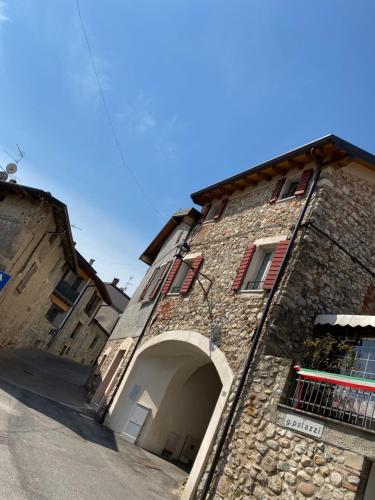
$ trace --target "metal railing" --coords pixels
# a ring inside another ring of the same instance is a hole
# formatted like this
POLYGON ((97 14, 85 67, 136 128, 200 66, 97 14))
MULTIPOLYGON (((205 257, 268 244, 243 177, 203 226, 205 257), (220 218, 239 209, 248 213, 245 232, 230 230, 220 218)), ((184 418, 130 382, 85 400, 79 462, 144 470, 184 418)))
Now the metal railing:
POLYGON ((366 429, 375 430, 375 392, 323 382, 305 379, 297 376, 292 386, 289 394, 287 403, 290 407, 350 424, 366 429))

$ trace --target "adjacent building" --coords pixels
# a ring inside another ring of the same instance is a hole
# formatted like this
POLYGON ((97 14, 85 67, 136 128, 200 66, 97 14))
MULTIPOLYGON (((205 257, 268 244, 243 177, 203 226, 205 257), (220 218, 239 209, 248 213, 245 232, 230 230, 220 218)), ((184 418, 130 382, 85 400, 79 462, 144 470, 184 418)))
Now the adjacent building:
POLYGON ((116 353, 128 350, 126 342, 137 343, 106 416, 105 424, 145 449, 191 468, 190 475, 181 493, 181 498, 250 499, 275 498, 374 499, 375 363, 375 231, 375 157, 335 136, 330 135, 194 193, 192 199, 203 211, 183 233, 181 247, 177 224, 166 240, 159 238, 170 251, 164 260, 162 248, 145 255, 152 266, 110 339, 116 353), (156 283, 161 297, 153 303, 156 283), (159 268, 169 262, 168 271, 159 268))
POLYGON ((45 191, 9 182, 0 182, 0 272, 11 278, 0 292, 0 348, 34 348, 47 350, 84 364, 93 364, 110 335, 94 322, 94 317, 104 303, 111 305, 111 298, 104 283, 98 277, 90 262, 86 261, 76 250, 72 237, 68 213, 66 205, 45 191))
POLYGON ((150 322, 161 292, 162 284, 167 274, 170 269, 179 245, 183 244, 200 218, 200 213, 192 208, 178 211, 171 217, 140 257, 141 261, 150 266, 145 276, 134 293, 124 312, 120 317, 98 361, 98 365, 94 379, 90 385, 92 394, 91 404, 101 414, 105 411, 119 380, 122 376, 125 367, 137 343, 145 332, 147 326, 150 322))

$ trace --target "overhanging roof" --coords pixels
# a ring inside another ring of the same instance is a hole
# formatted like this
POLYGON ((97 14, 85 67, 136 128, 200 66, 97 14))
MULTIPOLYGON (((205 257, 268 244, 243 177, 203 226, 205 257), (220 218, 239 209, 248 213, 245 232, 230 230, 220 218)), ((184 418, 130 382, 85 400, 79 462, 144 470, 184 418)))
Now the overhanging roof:
POLYGON ((304 168, 304 166, 312 161, 310 155, 311 148, 315 148, 317 156, 328 162, 337 161, 348 159, 356 159, 370 166, 375 167, 375 156, 332 134, 330 134, 291 151, 276 157, 217 183, 196 192, 191 195, 192 200, 198 205, 202 205, 214 199, 229 195, 235 191, 245 188, 249 186, 254 186, 263 180, 269 180, 273 177, 280 174, 284 175, 287 171, 297 168, 304 168))
POLYGON ((35 188, 18 184, 8 182, 0 181, 0 192, 9 193, 28 197, 34 199, 34 200, 45 201, 51 204, 56 223, 57 231, 62 233, 61 237, 65 256, 71 268, 76 272, 78 271, 76 253, 73 240, 67 207, 64 203, 52 196, 51 193, 35 188))
POLYGON ((102 298, 108 305, 112 305, 112 301, 110 297, 105 283, 98 277, 97 273, 90 263, 76 250, 78 265, 82 270, 86 272, 88 276, 92 279, 102 298))
POLYGON ((328 315, 326 314, 316 315, 315 324, 322 325, 342 326, 357 327, 375 327, 375 316, 359 315, 336 315, 332 314, 328 315))
POLYGON ((187 222, 191 221, 191 223, 198 220, 201 216, 200 212, 193 208, 185 209, 175 212, 173 215, 163 227, 139 258, 144 262, 149 265, 151 265, 157 256, 160 250, 167 239, 171 234, 177 225, 181 223, 184 219, 187 222))

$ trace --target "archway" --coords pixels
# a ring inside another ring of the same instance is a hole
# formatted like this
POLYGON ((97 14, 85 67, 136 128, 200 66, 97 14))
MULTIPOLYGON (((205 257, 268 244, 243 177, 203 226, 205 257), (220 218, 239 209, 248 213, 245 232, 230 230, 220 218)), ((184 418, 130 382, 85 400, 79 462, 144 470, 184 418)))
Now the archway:
POLYGON ((123 433, 126 439, 152 452, 170 459, 179 461, 192 467, 182 498, 188 499, 192 497, 202 475, 233 380, 233 375, 224 355, 210 340, 196 332, 188 331, 175 331, 158 335, 143 345, 137 352, 125 378, 110 409, 105 423, 116 432, 123 433))

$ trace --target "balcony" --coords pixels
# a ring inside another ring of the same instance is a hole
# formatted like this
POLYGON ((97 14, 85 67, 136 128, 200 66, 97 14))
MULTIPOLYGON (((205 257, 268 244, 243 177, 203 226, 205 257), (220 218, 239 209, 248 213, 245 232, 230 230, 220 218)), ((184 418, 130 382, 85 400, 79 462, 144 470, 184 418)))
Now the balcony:
POLYGON ((62 299, 63 300, 67 302, 72 306, 78 297, 79 293, 79 291, 73 289, 67 282, 63 281, 61 281, 56 287, 54 291, 57 295, 61 297, 62 299))
POLYGON ((295 409, 347 423, 365 429, 375 431, 375 380, 354 377, 303 369, 296 367, 297 372, 287 398, 287 405, 295 409))

